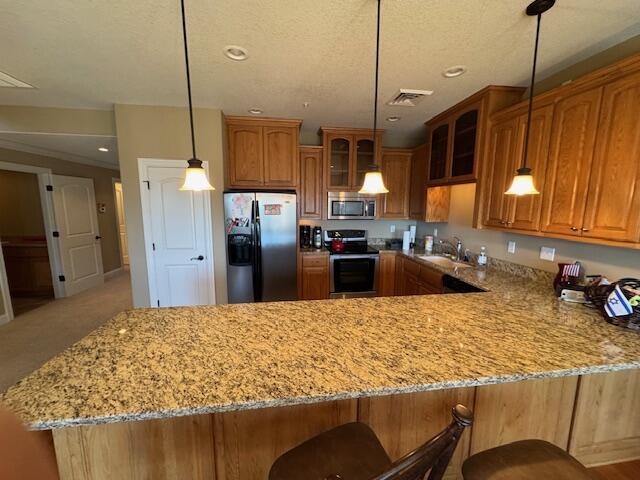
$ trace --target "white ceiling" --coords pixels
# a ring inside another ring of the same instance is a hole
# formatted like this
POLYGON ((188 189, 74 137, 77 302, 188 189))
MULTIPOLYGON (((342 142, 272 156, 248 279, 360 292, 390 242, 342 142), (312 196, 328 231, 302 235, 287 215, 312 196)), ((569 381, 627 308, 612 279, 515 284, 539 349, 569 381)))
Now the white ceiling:
MULTIPOLYGON (((302 118, 307 136, 321 125, 371 126, 376 2, 372 0, 186 0, 190 40, 194 102, 199 106, 222 108, 227 114, 245 114, 250 107, 262 108, 267 116, 302 118), (246 62, 233 62, 221 55, 224 45, 241 45, 250 51, 246 62)), ((101 108, 109 108, 115 103, 184 105, 186 96, 178 0, 113 0, 109 1, 37 0, 18 2, 7 0, 0 2, 0 43, 3 47, 0 69, 38 88, 34 90, 0 88, 0 104, 101 108)), ((436 93, 413 109, 383 106, 379 119, 396 114, 403 118, 393 125, 383 121, 390 144, 417 143, 425 120, 488 84, 527 85, 532 55, 535 21, 523 13, 529 0, 382 0, 380 99, 386 101, 400 88, 432 89, 436 93), (469 72, 458 79, 443 79, 441 70, 455 64, 467 64, 469 72)), ((539 70, 543 76, 640 33, 640 0, 558 0, 555 7, 543 17, 539 70)))
POLYGON ((117 142, 115 137, 105 136, 28 133, 0 132, 0 148, 6 148, 54 157, 74 162, 115 169, 119 169, 117 150, 117 142), (109 152, 102 152, 97 149, 101 147, 108 148, 109 152))

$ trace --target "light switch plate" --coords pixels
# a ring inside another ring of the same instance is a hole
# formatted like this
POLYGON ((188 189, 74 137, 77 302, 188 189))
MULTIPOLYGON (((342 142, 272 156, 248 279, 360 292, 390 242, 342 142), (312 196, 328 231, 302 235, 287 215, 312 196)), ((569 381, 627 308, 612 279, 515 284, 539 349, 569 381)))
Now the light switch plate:
POLYGON ((396 228, 395 224, 391 224, 393 225, 390 225, 390 233, 395 233, 396 229, 396 228))
POLYGON ((434 228, 433 235, 435 237, 439 236, 438 235, 438 229, 436 228, 434 228))
POLYGON ((514 254, 516 249, 516 242, 514 241, 509 241, 508 244, 508 250, 507 248, 508 253, 514 254))
POLYGON ((555 256, 555 248, 547 247, 541 247, 540 252, 540 259, 549 261, 553 261, 555 256))

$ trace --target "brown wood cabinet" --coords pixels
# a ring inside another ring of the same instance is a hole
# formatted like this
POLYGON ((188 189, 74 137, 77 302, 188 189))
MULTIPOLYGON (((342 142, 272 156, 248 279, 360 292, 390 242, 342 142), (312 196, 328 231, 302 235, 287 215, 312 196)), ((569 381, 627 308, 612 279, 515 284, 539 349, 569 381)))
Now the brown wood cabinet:
POLYGON ((300 149, 300 173, 299 208, 299 218, 322 219, 323 177, 323 170, 322 147, 310 146, 302 146, 300 149))
POLYGON ((227 165, 228 176, 227 180, 229 188, 297 188, 299 180, 298 141, 301 120, 291 120, 264 118, 234 117, 225 117, 227 132, 228 160, 227 165))
MULTIPOLYGON (((489 146, 485 161, 486 175, 485 179, 484 214, 483 225, 504 228, 517 228, 523 230, 538 230, 540 223, 541 198, 537 195, 517 197, 504 194, 521 164, 523 156, 526 125, 526 110, 513 112, 505 118, 496 120, 491 128, 489 136, 489 146)), ((551 105, 533 109, 532 116, 528 164, 532 169, 535 186, 543 191, 553 111, 551 105)))
POLYGON ((428 185, 434 185, 472 182, 477 179, 489 125, 488 120, 489 115, 496 111, 504 108, 517 102, 521 99, 524 89, 517 87, 488 86, 449 109, 426 122, 428 142, 428 185))
POLYGON ((409 202, 411 171, 411 161, 412 151, 405 149, 384 149, 382 154, 381 165, 381 170, 385 184, 389 192, 385 194, 382 199, 382 207, 381 218, 404 219, 409 218, 409 202))
POLYGON ((322 252, 321 253, 313 254, 308 253, 300 255, 301 260, 300 283, 300 292, 301 300, 312 300, 325 299, 329 298, 329 257, 328 253, 322 252))
MULTIPOLYGON (((374 138, 372 129, 338 128, 322 127, 325 180, 325 187, 327 191, 358 191, 363 183, 365 174, 374 160, 374 138)), ((383 130, 377 129, 375 146, 377 153, 375 157, 379 159, 382 153, 382 138, 383 130)))
POLYGON ((399 256, 396 260, 396 275, 395 286, 396 288, 395 295, 416 295, 439 294, 443 293, 442 273, 434 269, 427 266, 423 263, 404 256, 399 256))
POLYGON ((477 207, 475 225, 535 235, 600 244, 640 248, 640 124, 637 120, 640 116, 640 55, 636 55, 535 97, 531 134, 530 157, 534 177, 541 195, 513 198, 502 195, 518 164, 509 164, 510 158, 521 159, 525 122, 526 102, 505 109, 492 115, 490 135, 480 188, 477 192, 477 207))
POLYGON ((451 186, 436 186, 426 187, 427 179, 427 157, 429 145, 424 144, 412 150, 411 163, 411 170, 409 200, 409 218, 426 222, 447 222, 449 213, 451 186))
POLYGON ((382 250, 379 255, 379 262, 377 296, 394 296, 396 293, 396 264, 398 260, 398 256, 396 251, 386 251, 382 250))

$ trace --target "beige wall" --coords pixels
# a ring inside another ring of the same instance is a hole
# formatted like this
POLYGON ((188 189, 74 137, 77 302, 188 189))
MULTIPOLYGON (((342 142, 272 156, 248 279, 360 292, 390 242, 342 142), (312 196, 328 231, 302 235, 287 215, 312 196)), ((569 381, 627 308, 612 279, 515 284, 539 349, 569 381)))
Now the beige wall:
POLYGON ((98 223, 101 236, 102 254, 104 271, 107 272, 119 268, 121 264, 119 250, 114 196, 112 184, 112 178, 120 176, 118 171, 109 169, 75 163, 50 157, 0 148, 0 161, 49 168, 55 174, 89 178, 93 179, 94 183, 96 202, 106 204, 106 214, 98 213, 98 223))
POLYGON ((557 272, 557 262, 580 260, 586 268, 587 274, 603 274, 615 279, 630 276, 640 278, 640 250, 595 245, 577 242, 506 233, 486 229, 480 230, 472 228, 472 224, 475 194, 475 184, 466 184, 452 187, 450 218, 448 224, 431 224, 419 223, 418 234, 423 235, 433 233, 434 227, 438 229, 438 237, 443 238, 450 238, 455 235, 461 237, 465 247, 475 252, 485 245, 489 256, 553 272, 557 272), (540 246, 552 247, 556 249, 555 260, 551 262, 539 259, 540 246), (507 241, 516 241, 516 254, 507 253, 507 241))
POLYGON ((54 133, 97 135, 104 135, 111 136, 115 135, 114 111, 106 110, 76 109, 3 105, 0 111, 0 131, 9 132, 54 133))
POLYGON ((41 236, 45 235, 37 174, 0 170, 0 237, 17 236, 41 236))
POLYGON ((368 238, 382 238, 386 239, 391 238, 402 238, 402 232, 409 229, 409 225, 416 225, 416 221, 412 220, 319 220, 301 219, 299 223, 303 225, 320 226, 323 230, 330 229, 362 229, 367 231, 368 238), (393 224, 395 227, 395 233, 391 233, 390 229, 393 224))
MULTIPOLYGON (((115 110, 119 157, 125 204, 125 216, 128 239, 134 306, 149 306, 148 281, 142 222, 142 214, 138 168, 138 158, 166 159, 171 160, 182 159, 186 161, 191 155, 187 108, 127 105, 116 105, 115 110)), ((226 268, 223 219, 223 192, 222 115, 220 110, 212 109, 195 109, 194 114, 197 150, 199 159, 209 162, 210 180, 215 189, 211 194, 213 223, 213 233, 216 297, 218 303, 226 303, 226 268)))

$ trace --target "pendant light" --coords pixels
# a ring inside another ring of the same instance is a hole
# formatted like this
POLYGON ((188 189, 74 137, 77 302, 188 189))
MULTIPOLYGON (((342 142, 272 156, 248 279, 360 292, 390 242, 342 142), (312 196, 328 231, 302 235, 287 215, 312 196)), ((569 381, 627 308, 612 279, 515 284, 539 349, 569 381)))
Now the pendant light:
POLYGON ((376 43, 375 81, 374 96, 374 110, 373 133, 373 162, 368 171, 366 172, 363 184, 358 193, 369 194, 377 194, 388 193, 389 191, 384 184, 383 178, 376 161, 377 145, 377 114, 378 92, 379 60, 380 26, 380 20, 381 0, 377 0, 377 20, 376 43))
POLYGON ((193 119, 193 114, 191 90, 188 49, 185 14, 184 0, 181 0, 181 11, 186 71, 188 98, 189 115, 192 151, 192 158, 188 160, 188 166, 186 169, 184 182, 180 190, 183 191, 195 191, 214 190, 214 187, 209 183, 202 161, 197 158, 196 154, 195 137, 193 119))
POLYGON ((539 194, 539 191, 535 188, 531 171, 527 166, 529 144, 530 128, 532 113, 534 88, 541 20, 542 14, 554 6, 556 0, 535 0, 526 8, 526 14, 530 16, 537 16, 537 23, 532 73, 529 94, 529 99, 526 128, 525 133, 523 161, 522 167, 518 169, 516 174, 510 187, 504 194, 521 196, 526 195, 539 194))

